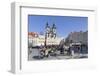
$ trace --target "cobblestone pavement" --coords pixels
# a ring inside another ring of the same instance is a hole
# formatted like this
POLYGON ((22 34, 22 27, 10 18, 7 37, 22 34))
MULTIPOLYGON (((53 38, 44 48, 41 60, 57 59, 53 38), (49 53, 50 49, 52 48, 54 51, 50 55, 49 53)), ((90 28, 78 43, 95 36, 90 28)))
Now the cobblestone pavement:
POLYGON ((51 56, 46 57, 42 58, 38 57, 40 56, 40 50, 36 49, 32 49, 30 50, 31 52, 28 57, 28 60, 31 60, 29 61, 34 60, 56 60, 60 59, 58 60, 63 59, 76 59, 83 58, 87 58, 89 56, 86 54, 82 54, 73 56, 63 55, 51 56), (38 58, 33 58, 36 57, 38 58))

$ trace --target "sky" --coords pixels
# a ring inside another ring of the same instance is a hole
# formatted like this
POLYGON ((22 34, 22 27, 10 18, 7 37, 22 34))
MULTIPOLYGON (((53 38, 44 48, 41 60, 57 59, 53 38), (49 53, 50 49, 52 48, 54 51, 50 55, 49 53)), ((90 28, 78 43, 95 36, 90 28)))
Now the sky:
POLYGON ((57 36, 61 37, 65 37, 68 36, 69 33, 72 32, 87 31, 88 29, 88 17, 84 17, 74 16, 52 16, 48 15, 50 16, 46 15, 28 15, 28 31, 31 32, 38 32, 38 33, 46 31, 45 30, 45 28, 47 21, 50 27, 51 25, 52 27, 53 23, 56 25, 57 31, 57 36))

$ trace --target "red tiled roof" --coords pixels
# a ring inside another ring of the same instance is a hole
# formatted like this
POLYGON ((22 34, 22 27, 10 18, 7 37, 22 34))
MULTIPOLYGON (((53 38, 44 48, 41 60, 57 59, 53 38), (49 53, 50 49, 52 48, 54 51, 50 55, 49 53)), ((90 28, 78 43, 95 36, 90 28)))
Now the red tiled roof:
POLYGON ((28 37, 30 34, 33 38, 34 37, 38 36, 38 33, 34 32, 28 32, 28 37))

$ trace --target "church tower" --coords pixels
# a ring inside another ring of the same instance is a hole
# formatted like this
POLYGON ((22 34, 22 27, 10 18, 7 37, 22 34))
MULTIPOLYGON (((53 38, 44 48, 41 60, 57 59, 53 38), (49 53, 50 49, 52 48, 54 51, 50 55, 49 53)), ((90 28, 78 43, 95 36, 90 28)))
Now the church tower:
POLYGON ((57 36, 56 31, 56 26, 53 22, 53 25, 51 27, 47 24, 49 23, 47 21, 45 29, 45 33, 46 37, 52 38, 56 38, 56 34, 57 36))
POLYGON ((56 30, 56 26, 53 22, 52 28, 52 32, 53 38, 56 38, 57 33, 56 30))
POLYGON ((50 26, 48 25, 48 21, 46 24, 45 30, 45 34, 48 38, 49 37, 50 31, 50 26))

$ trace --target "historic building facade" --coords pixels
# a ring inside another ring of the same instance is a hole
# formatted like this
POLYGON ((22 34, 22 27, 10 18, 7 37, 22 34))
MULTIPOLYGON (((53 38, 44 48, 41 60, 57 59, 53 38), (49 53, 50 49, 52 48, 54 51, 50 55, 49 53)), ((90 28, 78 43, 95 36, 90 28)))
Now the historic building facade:
POLYGON ((37 46, 45 45, 45 41, 46 43, 46 45, 59 45, 59 44, 62 39, 61 37, 57 37, 57 32, 56 25, 54 24, 50 27, 48 24, 47 22, 45 29, 45 33, 42 35, 41 35, 38 33, 34 32, 28 33, 28 39, 29 45, 34 46, 32 47, 37 46))

